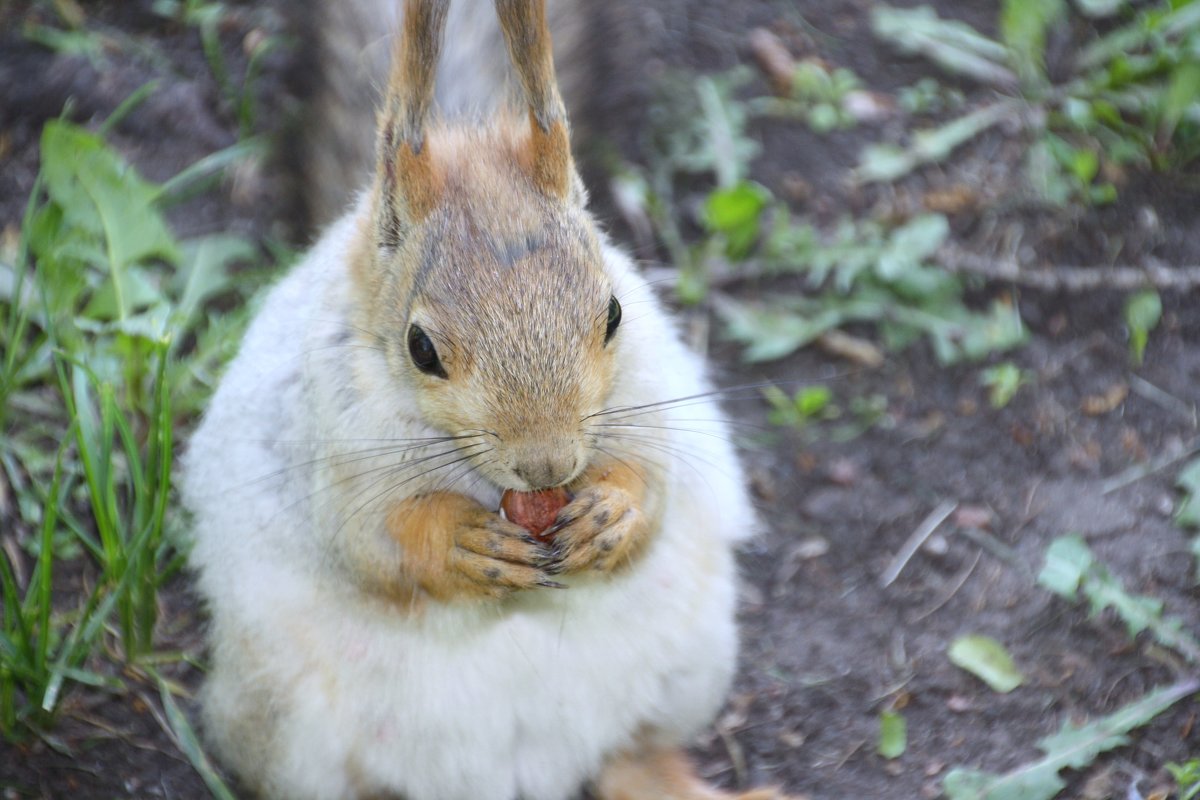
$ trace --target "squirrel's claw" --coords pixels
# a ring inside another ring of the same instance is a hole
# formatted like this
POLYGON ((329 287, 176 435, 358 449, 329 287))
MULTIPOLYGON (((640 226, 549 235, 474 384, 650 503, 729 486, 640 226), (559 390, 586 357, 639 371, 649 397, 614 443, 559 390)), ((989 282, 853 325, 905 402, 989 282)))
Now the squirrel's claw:
POLYGON ((531 536, 522 528, 492 513, 483 519, 459 528, 450 557, 450 566, 474 586, 477 592, 492 597, 502 597, 514 591, 532 589, 537 587, 566 588, 551 579, 547 566, 554 563, 554 557, 549 547, 531 536))
POLYGON ((629 562, 636 551, 647 538, 648 526, 645 517, 628 493, 617 487, 598 485, 579 492, 575 499, 561 511, 555 523, 546 533, 553 535, 555 561, 546 570, 552 574, 572 573, 586 571, 612 572, 629 562))

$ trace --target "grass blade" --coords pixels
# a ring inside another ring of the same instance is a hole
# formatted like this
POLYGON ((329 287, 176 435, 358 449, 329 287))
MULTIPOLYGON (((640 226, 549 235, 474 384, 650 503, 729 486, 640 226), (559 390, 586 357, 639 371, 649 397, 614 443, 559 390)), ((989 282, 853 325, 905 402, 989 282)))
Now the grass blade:
POLYGON ((165 713, 177 743, 194 768, 204 781, 213 797, 219 800, 236 800, 235 796, 222 779, 203 749, 193 728, 176 702, 165 680, 155 672, 165 713))

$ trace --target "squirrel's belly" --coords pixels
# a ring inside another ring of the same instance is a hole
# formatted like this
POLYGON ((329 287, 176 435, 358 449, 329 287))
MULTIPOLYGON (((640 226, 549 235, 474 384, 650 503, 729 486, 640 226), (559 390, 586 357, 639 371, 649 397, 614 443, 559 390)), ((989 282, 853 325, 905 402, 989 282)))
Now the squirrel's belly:
MULTIPOLYGON (((633 743, 633 736, 649 728, 669 740, 684 742, 716 712, 732 677, 736 655, 732 555, 723 544, 711 541, 655 547, 640 569, 608 583, 577 586, 503 610, 479 611, 465 627, 463 608, 434 610, 418 622, 360 608, 354 616, 344 607, 281 607, 266 663, 288 666, 286 675, 272 669, 248 671, 229 664, 210 680, 209 699, 223 692, 246 699, 256 697, 255 683, 271 686, 270 701, 276 717, 270 782, 275 794, 291 798, 349 796, 396 792, 411 800, 431 798, 474 800, 568 800, 596 773, 605 755, 633 743)), ((219 711, 208 720, 210 728, 223 725, 219 711)), ((230 708, 230 716, 245 717, 245 707, 230 708)), ((238 742, 226 742, 222 750, 239 749, 238 742)))

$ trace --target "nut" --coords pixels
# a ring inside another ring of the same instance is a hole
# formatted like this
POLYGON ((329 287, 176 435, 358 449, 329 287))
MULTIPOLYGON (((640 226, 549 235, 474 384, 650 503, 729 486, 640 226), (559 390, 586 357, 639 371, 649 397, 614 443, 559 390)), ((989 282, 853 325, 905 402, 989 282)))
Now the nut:
POLYGON ((570 502, 571 496, 562 486, 543 490, 528 492, 520 492, 509 489, 502 496, 499 513, 505 518, 524 528, 537 538, 545 540, 549 538, 541 536, 554 522, 560 510, 570 502))

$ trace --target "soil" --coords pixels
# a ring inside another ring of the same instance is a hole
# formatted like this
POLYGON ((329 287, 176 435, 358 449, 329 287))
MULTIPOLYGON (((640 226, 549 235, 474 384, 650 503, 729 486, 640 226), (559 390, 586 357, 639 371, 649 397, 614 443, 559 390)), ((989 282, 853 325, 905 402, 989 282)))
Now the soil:
MULTIPOLYGON (((1055 598, 1034 582, 1048 544, 1063 533, 1078 532, 1131 591, 1159 597, 1189 632, 1200 632, 1200 596, 1188 536, 1172 523, 1175 475, 1200 444, 1200 305, 1193 294, 1167 294, 1142 367, 1131 367, 1120 292, 1046 293, 985 284, 979 302, 1005 295, 1019 308, 1032 339, 1009 357, 1034 377, 1004 409, 991 408, 976 365, 942 367, 920 343, 869 370, 812 349, 762 368, 740 365, 737 351, 715 336, 711 351, 734 418, 746 425, 746 456, 766 530, 743 551, 743 662, 728 707, 695 751, 706 775, 727 788, 773 783, 813 798, 936 798, 946 771, 960 765, 1002 772, 1037 756, 1035 742, 1068 722, 1092 719, 1197 670, 1144 636, 1131 640, 1119 620, 1055 598), (769 426, 757 383, 826 384, 847 416, 855 398, 879 398, 880 419, 846 442, 835 435, 842 420, 796 431, 769 426), (947 645, 967 632, 987 634, 1004 643, 1027 680, 1018 690, 1000 695, 948 661, 947 645), (893 761, 876 754, 879 713, 891 707, 908 720, 908 749, 893 761), (907 540, 943 502, 954 508, 890 581, 907 540)), ((94 126, 149 78, 160 87, 116 128, 111 140, 144 174, 158 181, 237 139, 237 112, 215 83, 195 30, 154 14, 149 0, 82 2, 88 27, 104 37, 101 61, 53 52, 24 38, 23 24, 52 21, 48 4, 0 4, 0 228, 13 237, 37 168, 37 141, 44 122, 60 115, 94 126)), ((169 734, 154 683, 126 670, 126 693, 78 689, 69 695, 60 724, 45 737, 0 746, 0 785, 5 797, 205 797, 208 791, 169 734)), ((970 250, 993 253, 1007 231, 1023 230, 1022 250, 1034 266, 1132 264, 1149 255, 1177 265, 1200 263, 1199 192, 1182 177, 1132 175, 1114 207, 1067 214, 1000 201, 988 193, 953 216, 956 241, 970 250)), ((298 171, 288 147, 304 98, 305 43, 295 41, 295 5, 281 1, 232 3, 220 36, 231 75, 243 75, 247 37, 263 33, 294 41, 268 58, 255 85, 256 128, 274 138, 276 154, 171 211, 182 235, 229 228, 262 240, 310 241, 294 198, 298 171)), ((933 71, 925 62, 896 56, 869 36, 865 0, 840 4, 658 0, 645 5, 659 22, 650 67, 626 65, 628 80, 670 67, 715 70, 748 58, 745 35, 753 25, 771 26, 798 55, 813 54, 855 70, 868 88, 887 94, 933 71)), ((896 120, 823 137, 782 121, 758 123, 764 150, 754 175, 780 194, 798 177, 814 190, 800 204, 819 217, 868 208, 877 213, 910 213, 927 189, 1016 171, 1014 145, 1000 132, 893 191, 859 192, 845 181, 863 142, 898 134, 896 120)), ((1189 698, 1160 716, 1071 780, 1065 798, 1147 797, 1172 785, 1162 765, 1200 755, 1199 707, 1189 698)), ((162 647, 203 657, 203 614, 183 577, 163 592, 162 647)), ((639 110, 632 108, 593 129, 637 161, 639 110)), ((996 2, 937 2, 941 12, 993 30, 996 2)), ((167 672, 188 688, 198 685, 199 671, 179 664, 167 672)), ((596 186, 598 208, 611 215, 604 192, 596 186)), ((736 290, 750 295, 770 288, 747 283, 736 290)))

